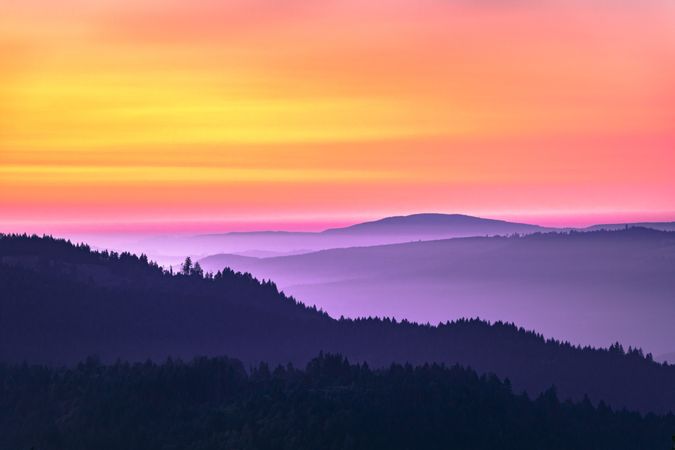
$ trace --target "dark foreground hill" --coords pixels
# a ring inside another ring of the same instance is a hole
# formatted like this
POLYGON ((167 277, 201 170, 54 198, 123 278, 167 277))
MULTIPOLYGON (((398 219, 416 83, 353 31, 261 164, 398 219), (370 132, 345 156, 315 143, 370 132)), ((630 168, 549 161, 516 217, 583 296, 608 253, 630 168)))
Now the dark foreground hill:
POLYGON ((198 355, 230 355, 250 364, 266 361, 272 364, 304 364, 320 351, 339 352, 358 362, 366 361, 373 367, 384 367, 395 361, 417 364, 434 361, 469 366, 481 373, 491 372, 510 379, 515 390, 537 394, 555 384, 561 397, 581 399, 586 393, 594 401, 604 400, 615 407, 662 412, 675 409, 675 366, 661 365, 636 350, 625 351, 617 345, 607 349, 580 348, 550 340, 511 325, 500 323, 491 324, 478 320, 463 320, 432 326, 377 319, 337 320, 282 295, 272 283, 261 283, 249 276, 225 270, 212 277, 203 277, 193 269, 189 275, 170 275, 141 256, 92 252, 89 248, 49 238, 2 236, 0 242, 0 361, 71 364, 93 354, 105 361, 163 359, 170 356, 188 359, 198 355))
POLYGON ((472 370, 458 367, 395 365, 376 371, 365 365, 351 365, 340 356, 320 355, 302 371, 287 365, 271 369, 265 364, 247 372, 237 360, 199 358, 188 364, 172 360, 159 365, 150 363, 102 365, 91 359, 71 369, 57 369, 40 366, 0 366, 0 447, 4 449, 75 450, 146 450, 287 449, 291 450, 342 449, 410 449, 539 450, 544 449, 607 450, 668 449, 675 426, 675 417, 613 411, 602 404, 595 408, 587 399, 577 403, 560 402, 552 389, 533 400, 513 393, 510 384, 491 376, 479 376, 472 370))

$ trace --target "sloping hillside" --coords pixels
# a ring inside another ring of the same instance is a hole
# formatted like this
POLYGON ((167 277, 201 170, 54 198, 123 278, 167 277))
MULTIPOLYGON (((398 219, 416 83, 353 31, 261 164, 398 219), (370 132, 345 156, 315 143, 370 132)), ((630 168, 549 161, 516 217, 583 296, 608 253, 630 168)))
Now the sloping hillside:
POLYGON ((491 372, 511 380, 515 389, 538 393, 556 384, 562 398, 580 398, 587 393, 593 401, 603 399, 613 405, 642 410, 663 411, 673 409, 675 404, 675 367, 657 364, 637 351, 626 353, 618 345, 606 350, 584 349, 544 339, 539 335, 503 323, 491 324, 477 320, 460 320, 435 327, 377 319, 337 320, 284 296, 270 283, 260 283, 249 276, 226 271, 207 279, 195 273, 188 275, 170 275, 142 258, 126 254, 99 253, 48 238, 1 236, 0 241, 0 361, 72 363, 92 354, 99 355, 104 361, 125 360, 163 359, 169 356, 187 358, 199 355, 230 355, 250 364, 257 362, 304 364, 321 350, 341 353, 356 361, 366 361, 373 367, 387 366, 393 361, 419 363, 435 361, 467 365, 482 373, 491 372))
POLYGON ((485 319, 511 321, 549 336, 585 345, 607 346, 616 341, 644 348, 656 354, 672 351, 675 334, 672 319, 675 315, 675 234, 643 228, 630 228, 617 231, 578 232, 537 234, 520 237, 476 237, 380 246, 329 250, 294 256, 260 259, 236 259, 226 255, 217 255, 200 260, 206 270, 217 270, 226 267, 249 272, 261 279, 273 279, 281 289, 308 304, 314 304, 336 317, 383 315, 423 322, 436 323, 456 318, 480 316, 485 319))

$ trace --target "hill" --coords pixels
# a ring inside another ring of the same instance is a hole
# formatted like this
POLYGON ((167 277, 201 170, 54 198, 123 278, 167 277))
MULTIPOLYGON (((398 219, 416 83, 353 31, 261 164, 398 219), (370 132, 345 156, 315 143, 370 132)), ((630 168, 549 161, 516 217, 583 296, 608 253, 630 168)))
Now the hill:
POLYGON ((93 236, 88 236, 86 241, 102 248, 117 250, 130 250, 138 254, 145 253, 165 264, 175 264, 187 255, 202 257, 217 253, 239 254, 246 256, 275 256, 305 253, 325 249, 375 245, 468 236, 505 235, 516 233, 522 234, 549 230, 535 225, 508 222, 454 214, 416 214, 411 216, 392 217, 372 222, 363 223, 343 228, 331 229, 320 232, 259 231, 173 236, 157 236, 129 239, 124 246, 124 240, 118 241, 111 246, 109 242, 93 236))
POLYGON ((408 236, 410 240, 417 240, 424 237, 429 237, 437 239, 452 237, 495 235, 507 235, 515 233, 520 233, 524 234, 543 231, 547 229, 536 225, 517 223, 458 214, 423 213, 404 216, 389 217, 374 221, 361 223, 346 227, 325 230, 322 234, 333 235, 379 235, 408 236))
MULTIPOLYGON (((116 233, 110 234, 82 234, 66 236, 77 242, 86 242, 95 248, 146 254, 165 266, 178 264, 187 255, 198 258, 221 253, 265 258, 306 253, 334 248, 344 248, 356 246, 368 246, 465 237, 525 234, 540 232, 569 231, 573 228, 556 228, 455 214, 424 213, 405 216, 396 216, 318 232, 265 231, 235 232, 188 235, 116 233)), ((675 231, 675 224, 654 222, 627 225, 671 231, 675 231)), ((576 231, 592 231, 600 229, 624 229, 627 224, 608 224, 579 229, 576 231)))
POLYGON ((646 228, 658 230, 663 231, 675 231, 675 222, 635 222, 631 223, 607 224, 599 224, 587 227, 582 230, 588 231, 607 230, 619 230, 629 228, 646 228))
POLYGON ((69 370, 35 366, 0 366, 0 447, 9 449, 76 450, 140 450, 293 449, 445 449, 449 448, 523 450, 557 449, 594 450, 634 450, 668 448, 675 417, 612 411, 603 404, 596 408, 586 399, 578 403, 560 402, 552 389, 533 400, 515 394, 509 383, 459 367, 394 365, 382 370, 351 364, 337 355, 319 355, 302 370, 286 366, 271 368, 263 364, 247 372, 241 362, 225 358, 199 358, 189 363, 172 360, 159 365, 151 363, 103 365, 91 358, 69 370))
POLYGON ((395 361, 417 364, 435 361, 469 366, 481 373, 491 372, 510 379, 516 392, 525 389, 535 395, 555 384, 562 398, 581 398, 587 393, 593 401, 604 400, 615 406, 645 411, 666 411, 675 408, 675 366, 657 364, 637 350, 626 351, 617 345, 607 349, 582 348, 551 340, 508 324, 465 319, 432 326, 382 319, 336 320, 313 308, 309 308, 280 293, 272 282, 261 283, 250 276, 226 270, 211 277, 203 277, 196 271, 172 276, 144 258, 128 254, 92 252, 88 247, 48 238, 20 236, 1 236, 0 244, 0 362, 45 362, 55 365, 70 364, 96 353, 103 361, 161 359, 171 356, 188 359, 197 355, 214 356, 226 354, 250 364, 260 362, 303 365, 320 351, 339 352, 358 362, 366 362, 374 367, 384 367, 395 361))
POLYGON ((503 320, 541 331, 547 335, 585 345, 607 346, 616 341, 644 348, 656 354, 672 351, 675 332, 671 319, 675 314, 673 295, 675 289, 675 234, 643 228, 630 228, 616 231, 578 232, 534 234, 518 237, 475 237, 380 246, 328 250, 301 255, 261 259, 236 260, 226 255, 216 255, 199 260, 206 270, 217 270, 227 266, 239 271, 246 271, 261 279, 273 279, 281 289, 308 304, 314 304, 336 317, 352 317, 382 315, 422 322, 436 323, 454 318, 477 316, 494 321, 503 320))

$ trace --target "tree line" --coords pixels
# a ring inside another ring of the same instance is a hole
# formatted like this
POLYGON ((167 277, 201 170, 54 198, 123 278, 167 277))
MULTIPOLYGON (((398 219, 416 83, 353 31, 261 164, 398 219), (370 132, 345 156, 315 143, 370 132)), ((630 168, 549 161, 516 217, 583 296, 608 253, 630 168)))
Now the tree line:
POLYGON ((151 362, 103 364, 93 357, 69 369, 35 365, 0 365, 0 449, 58 450, 123 449, 129 450, 304 449, 457 449, 550 450, 559 449, 620 450, 667 449, 675 429, 675 417, 613 410, 602 402, 595 407, 587 398, 577 402, 561 401, 553 388, 534 398, 514 392, 509 381, 457 366, 394 364, 384 369, 371 369, 366 363, 352 364, 338 354, 320 354, 300 370, 289 364, 271 367, 264 363, 247 369, 240 361, 227 358, 197 358, 187 363, 172 358, 160 364, 151 362))

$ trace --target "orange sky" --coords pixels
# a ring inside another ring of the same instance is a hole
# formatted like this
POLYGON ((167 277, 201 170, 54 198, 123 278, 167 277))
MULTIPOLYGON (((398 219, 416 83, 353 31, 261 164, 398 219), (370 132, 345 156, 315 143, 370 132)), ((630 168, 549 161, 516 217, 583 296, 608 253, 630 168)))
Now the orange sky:
POLYGON ((197 3, 175 0, 5 0, 0 3, 0 231, 39 231, 139 229, 183 231, 264 227, 309 228, 388 215, 426 211, 456 212, 556 224, 579 224, 610 220, 675 220, 675 3, 670 0, 617 1, 611 0, 322 0, 204 0, 197 3))

